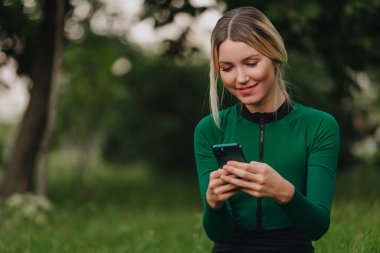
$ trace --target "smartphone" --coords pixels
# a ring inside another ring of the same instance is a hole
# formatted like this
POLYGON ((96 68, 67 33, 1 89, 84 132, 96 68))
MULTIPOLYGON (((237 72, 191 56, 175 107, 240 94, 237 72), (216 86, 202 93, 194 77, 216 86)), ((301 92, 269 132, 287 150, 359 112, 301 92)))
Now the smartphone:
POLYGON ((223 167, 228 161, 233 161, 246 162, 246 160, 241 145, 237 143, 229 143, 227 144, 217 144, 213 146, 213 152, 219 166, 219 168, 223 167))

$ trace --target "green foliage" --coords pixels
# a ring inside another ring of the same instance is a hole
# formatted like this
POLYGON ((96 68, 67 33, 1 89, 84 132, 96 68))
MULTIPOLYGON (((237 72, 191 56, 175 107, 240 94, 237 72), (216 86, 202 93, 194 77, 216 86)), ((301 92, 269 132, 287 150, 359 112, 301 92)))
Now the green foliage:
POLYGON ((88 36, 86 40, 83 44, 71 44, 67 46, 64 55, 62 79, 62 84, 58 101, 57 126, 55 140, 56 143, 65 138, 67 138, 78 144, 82 143, 101 133, 103 128, 107 125, 108 118, 114 109, 111 105, 112 100, 120 96, 123 91, 120 86, 120 82, 112 73, 111 68, 113 63, 120 57, 122 45, 116 41, 94 36, 88 36))
POLYGON ((168 170, 183 172, 193 167, 192 135, 194 127, 202 115, 207 112, 206 99, 208 66, 205 61, 180 60, 145 55, 131 49, 126 45, 122 45, 119 41, 93 36, 87 36, 86 40, 79 44, 72 44, 66 47, 64 58, 64 68, 57 117, 57 127, 55 133, 55 146, 59 147, 64 141, 82 146, 95 144, 92 139, 100 137, 104 157, 109 161, 120 163, 131 162, 144 162, 156 168, 164 168, 168 170), (112 73, 111 69, 116 60, 121 57, 126 58, 131 64, 131 69, 126 75, 118 77, 112 73))
POLYGON ((109 122, 108 131, 105 136, 104 155, 109 161, 132 162, 148 162, 152 167, 182 172, 194 167, 193 156, 193 131, 196 124, 202 116, 202 112, 207 112, 206 106, 207 76, 208 68, 206 63, 196 64, 186 61, 179 63, 173 59, 145 56, 141 55, 137 58, 131 59, 133 69, 122 80, 125 97, 113 100, 115 110, 113 119, 109 122))

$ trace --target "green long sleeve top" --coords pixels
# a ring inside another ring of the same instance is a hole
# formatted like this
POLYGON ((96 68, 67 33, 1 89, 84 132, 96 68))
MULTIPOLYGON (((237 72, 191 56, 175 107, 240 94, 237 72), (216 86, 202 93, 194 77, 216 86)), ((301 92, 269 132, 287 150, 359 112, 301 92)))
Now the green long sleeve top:
POLYGON ((204 207, 203 222, 204 228, 210 239, 216 242, 227 242, 233 234, 234 226, 238 225, 249 230, 267 230, 294 227, 312 240, 317 240, 328 230, 330 222, 330 213, 335 183, 339 146, 339 128, 337 122, 330 114, 295 103, 292 109, 282 118, 266 123, 254 122, 243 115, 241 111, 242 103, 220 111, 221 127, 216 126, 211 115, 206 116, 196 126, 194 136, 194 150, 201 195, 204 207), (281 205, 269 198, 262 198, 258 211, 258 199, 243 192, 239 192, 226 201, 223 207, 216 210, 211 208, 206 201, 206 193, 208 186, 210 173, 219 168, 213 155, 212 148, 213 144, 230 143, 235 142, 241 144, 247 161, 259 161, 260 148, 262 149, 263 161, 272 167, 283 177, 293 184, 296 192, 288 203, 281 205), (260 145, 260 135, 263 135, 261 140, 264 145, 260 145))

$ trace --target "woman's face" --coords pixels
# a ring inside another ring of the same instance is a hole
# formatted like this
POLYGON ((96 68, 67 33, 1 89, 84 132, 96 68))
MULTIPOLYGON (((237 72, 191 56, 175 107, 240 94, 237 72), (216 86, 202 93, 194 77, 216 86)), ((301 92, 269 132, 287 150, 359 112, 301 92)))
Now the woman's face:
POLYGON ((243 42, 238 42, 227 39, 219 46, 219 72, 224 85, 226 89, 243 103, 244 103, 251 112, 269 112, 273 111, 273 106, 276 92, 278 88, 274 81, 275 73, 275 69, 271 59, 261 54, 254 48, 243 42))

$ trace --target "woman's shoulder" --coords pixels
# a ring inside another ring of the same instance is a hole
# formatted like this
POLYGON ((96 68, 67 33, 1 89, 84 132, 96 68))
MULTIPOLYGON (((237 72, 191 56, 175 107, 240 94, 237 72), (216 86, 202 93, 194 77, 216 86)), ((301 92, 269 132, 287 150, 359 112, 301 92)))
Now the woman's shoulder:
POLYGON ((308 147, 309 152, 310 152, 324 146, 324 145, 331 144, 336 147, 339 147, 340 130, 339 126, 336 120, 330 113, 310 107, 304 106, 300 104, 296 104, 294 107, 294 116, 293 125, 299 132, 304 134, 308 147))
MULTIPOLYGON (((209 114, 205 116, 197 123, 195 130, 197 131, 202 130, 220 130, 217 126, 215 122, 212 114, 209 114)), ((227 108, 220 111, 219 110, 219 114, 221 125, 222 125, 227 121, 231 120, 233 118, 238 116, 238 112, 237 107, 239 105, 234 105, 232 106, 227 108)))
POLYGON ((213 125, 215 125, 212 115, 213 114, 209 114, 201 118, 201 119, 197 124, 195 128, 195 130, 196 132, 200 130, 207 129, 213 127, 213 125))
POLYGON ((303 105, 299 103, 295 103, 293 110, 294 112, 293 118, 294 120, 298 120, 301 122, 308 123, 308 122, 314 125, 318 123, 324 122, 326 124, 336 125, 337 126, 338 124, 336 120, 330 113, 311 107, 303 105))
POLYGON ((334 117, 330 113, 312 107, 306 106, 295 102, 293 109, 291 120, 290 118, 289 124, 296 129, 301 132, 308 136, 324 135, 326 133, 339 133, 340 129, 338 123, 334 117))

